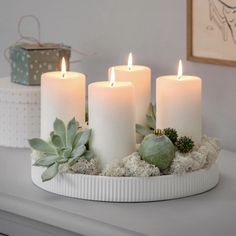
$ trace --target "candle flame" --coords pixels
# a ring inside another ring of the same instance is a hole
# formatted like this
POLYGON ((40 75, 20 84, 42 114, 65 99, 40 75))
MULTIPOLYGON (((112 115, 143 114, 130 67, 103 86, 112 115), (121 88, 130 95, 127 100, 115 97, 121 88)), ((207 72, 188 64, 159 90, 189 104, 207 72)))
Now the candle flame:
POLYGON ((110 82, 109 80, 110 84, 111 87, 114 86, 115 82, 115 70, 113 66, 111 69, 110 82))
POLYGON ((132 53, 129 53, 128 60, 128 69, 131 70, 133 65, 132 58, 132 53))
POLYGON ((181 78, 183 74, 182 60, 179 60, 178 73, 178 74, 177 78, 180 79, 181 79, 181 78))
POLYGON ((62 59, 61 68, 61 72, 62 78, 65 78, 66 70, 66 64, 64 56, 62 59))

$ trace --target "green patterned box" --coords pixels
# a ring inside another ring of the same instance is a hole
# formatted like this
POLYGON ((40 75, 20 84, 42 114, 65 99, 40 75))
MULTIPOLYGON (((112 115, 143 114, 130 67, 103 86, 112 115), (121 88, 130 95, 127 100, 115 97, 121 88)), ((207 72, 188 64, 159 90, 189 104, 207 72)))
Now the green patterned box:
POLYGON ((22 43, 22 44, 17 45, 10 48, 11 73, 11 78, 12 82, 13 82, 25 85, 40 85, 41 77, 42 73, 52 71, 56 71, 60 70, 61 66, 61 62, 63 57, 65 58, 68 70, 71 51, 71 47, 60 44, 45 44, 39 45, 22 43))

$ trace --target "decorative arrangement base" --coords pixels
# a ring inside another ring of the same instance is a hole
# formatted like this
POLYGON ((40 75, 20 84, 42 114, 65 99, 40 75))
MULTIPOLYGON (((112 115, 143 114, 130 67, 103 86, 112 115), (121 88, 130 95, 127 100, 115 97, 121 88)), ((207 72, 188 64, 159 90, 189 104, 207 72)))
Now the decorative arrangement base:
POLYGON ((60 174, 50 181, 42 182, 41 175, 44 169, 42 168, 32 166, 32 180, 34 184, 43 189, 50 192, 65 196, 90 200, 116 202, 140 202, 166 200, 184 197, 202 193, 215 187, 219 180, 219 173, 218 164, 213 164, 210 169, 203 169, 190 173, 181 176, 173 175, 150 177, 116 177, 98 176, 75 174, 60 174))

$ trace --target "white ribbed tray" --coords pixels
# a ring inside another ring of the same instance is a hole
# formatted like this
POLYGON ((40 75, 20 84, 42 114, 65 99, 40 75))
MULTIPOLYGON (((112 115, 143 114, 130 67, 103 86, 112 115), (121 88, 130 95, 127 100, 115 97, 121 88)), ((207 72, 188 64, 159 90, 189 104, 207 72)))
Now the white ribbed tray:
POLYGON ((65 196, 90 200, 117 202, 133 202, 154 201, 178 198, 189 196, 201 193, 211 189, 216 186, 219 180, 219 170, 217 164, 214 164, 210 169, 206 170, 204 169, 181 176, 174 175, 151 177, 117 177, 95 176, 76 174, 59 174, 54 179, 43 183, 41 180, 41 175, 44 170, 43 168, 32 166, 32 180, 34 184, 43 189, 50 192, 65 196))
POLYGON ((29 147, 27 140, 34 137, 39 137, 40 131, 40 86, 27 86, 16 84, 11 82, 9 77, 7 78, 0 78, 0 138, 0 146, 15 147, 29 147))

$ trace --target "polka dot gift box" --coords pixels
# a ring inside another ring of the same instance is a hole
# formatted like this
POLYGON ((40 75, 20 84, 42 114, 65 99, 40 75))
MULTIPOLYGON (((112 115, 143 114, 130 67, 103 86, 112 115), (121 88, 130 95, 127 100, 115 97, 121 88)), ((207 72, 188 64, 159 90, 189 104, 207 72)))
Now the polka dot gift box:
POLYGON ((11 81, 17 83, 25 85, 40 85, 41 75, 46 72, 60 70, 60 68, 62 57, 64 57, 68 66, 69 62, 71 51, 70 47, 62 44, 35 44, 21 43, 23 44, 18 44, 10 48, 11 73, 11 81))

